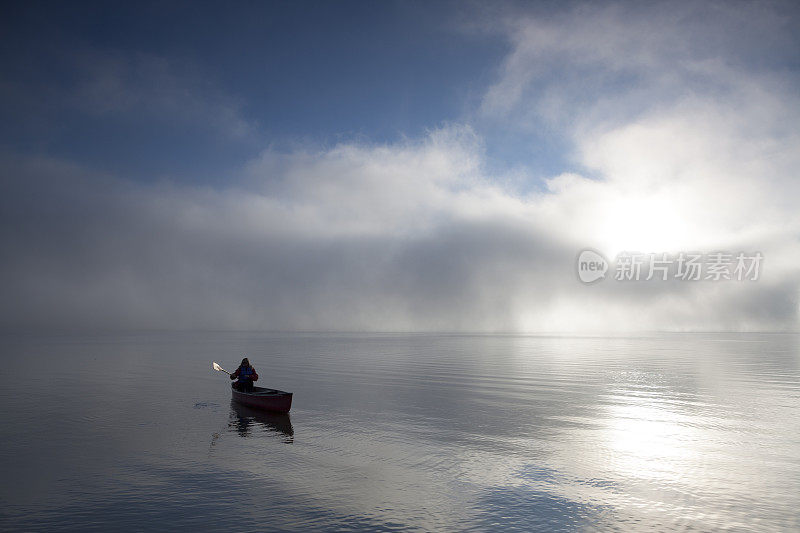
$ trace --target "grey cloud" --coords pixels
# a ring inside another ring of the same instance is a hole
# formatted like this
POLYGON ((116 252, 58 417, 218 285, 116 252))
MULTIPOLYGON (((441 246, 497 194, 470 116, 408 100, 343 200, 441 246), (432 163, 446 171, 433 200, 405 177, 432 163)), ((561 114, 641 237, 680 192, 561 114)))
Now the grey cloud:
POLYGON ((258 123, 243 112, 243 102, 222 90, 201 67, 186 60, 151 54, 116 51, 79 46, 55 50, 51 43, 46 54, 39 56, 24 49, 15 60, 24 66, 8 65, 10 75, 0 83, 1 113, 4 120, 3 141, 11 145, 34 146, 40 148, 44 142, 68 142, 70 135, 102 135, 112 123, 135 133, 137 129, 158 128, 189 128, 219 141, 247 143, 260 132, 258 123))
POLYGON ((73 106, 89 114, 134 115, 146 115, 156 119, 185 122, 196 127, 206 128, 224 136, 244 138, 255 133, 257 126, 242 113, 240 102, 213 86, 203 74, 199 67, 172 59, 146 54, 116 54, 106 51, 87 50, 65 57, 75 74, 76 82, 66 100, 73 106))
MULTIPOLYGON (((69 180, 70 187, 59 186, 59 175, 28 175, 12 193, 4 196, 3 215, 4 258, 2 265, 5 295, 1 321, 7 326, 103 327, 276 329, 455 330, 467 329, 514 330, 513 292, 528 284, 526 291, 538 291, 537 280, 560 255, 569 258, 573 253, 532 232, 497 224, 451 222, 418 238, 391 234, 299 238, 283 235, 268 226, 263 234, 254 236, 244 220, 229 211, 211 221, 185 216, 188 211, 203 210, 213 218, 215 211, 190 199, 195 191, 172 192, 117 182, 69 180), (207 224, 219 225, 216 235, 202 231, 207 224)), ((223 193, 218 203, 227 204, 223 193)))
POLYGON ((544 120, 566 127, 591 127, 601 123, 607 128, 636 119, 639 115, 672 105, 695 94, 713 98, 730 96, 732 89, 758 79, 761 83, 776 82, 775 88, 788 79, 796 83, 796 73, 784 67, 796 63, 798 44, 796 29, 800 13, 792 3, 668 2, 646 3, 624 2, 572 3, 554 13, 527 7, 500 18, 513 48, 502 66, 499 78, 483 100, 483 111, 489 116, 498 114, 516 124, 522 119, 534 126, 544 120))
MULTIPOLYGON (((612 282, 586 288, 575 279, 574 262, 580 243, 526 212, 538 210, 536 202, 526 204, 524 216, 505 209, 514 199, 483 203, 486 212, 476 217, 460 203, 464 190, 452 192, 451 201, 424 209, 441 212, 420 230, 409 234, 389 225, 368 233, 337 216, 328 218, 329 201, 319 198, 307 204, 292 224, 303 224, 305 220, 328 220, 330 231, 310 232, 273 225, 272 221, 292 211, 283 204, 265 203, 262 193, 247 189, 219 191, 193 187, 133 184, 59 163, 16 159, 3 164, 13 178, 5 181, 2 200, 3 298, 0 319, 4 327, 102 327, 302 330, 547 331, 578 328, 674 329, 784 329, 796 323, 796 307, 786 295, 797 289, 797 280, 785 280, 782 285, 723 286, 678 284, 623 284, 612 282), (253 201, 262 219, 240 206, 253 201), (311 207, 318 212, 308 219, 311 207)), ((303 193, 294 192, 293 202, 309 201, 303 193)), ((369 193, 349 190, 369 203, 369 193)))

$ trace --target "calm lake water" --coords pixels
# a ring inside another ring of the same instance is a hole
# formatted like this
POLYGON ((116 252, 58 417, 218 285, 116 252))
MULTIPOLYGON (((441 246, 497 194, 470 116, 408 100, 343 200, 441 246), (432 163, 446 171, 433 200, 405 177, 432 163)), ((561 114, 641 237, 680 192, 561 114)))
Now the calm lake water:
POLYGON ((797 335, 685 334, 603 338, 472 335, 313 335, 163 333, 90 336, 2 336, 2 412, 0 529, 37 531, 246 530, 508 531, 641 530, 682 531, 775 531, 800 529, 800 339, 797 335), (212 359, 231 371, 246 354, 262 376, 259 384, 295 392, 291 416, 266 416, 231 405, 228 376, 211 371, 212 359))

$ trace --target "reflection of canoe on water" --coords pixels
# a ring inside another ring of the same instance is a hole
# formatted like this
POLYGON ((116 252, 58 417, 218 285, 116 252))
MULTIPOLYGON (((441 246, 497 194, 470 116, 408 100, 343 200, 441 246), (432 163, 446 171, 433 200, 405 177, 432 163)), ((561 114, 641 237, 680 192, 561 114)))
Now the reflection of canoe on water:
POLYGON ((277 390, 258 387, 253 387, 253 392, 244 392, 236 390, 232 383, 232 399, 241 404, 252 408, 281 413, 288 413, 291 407, 292 399, 292 393, 277 390))
POLYGON ((286 442, 291 442, 294 433, 289 414, 269 412, 245 406, 235 401, 231 401, 231 422, 228 426, 237 432, 240 436, 247 437, 251 436, 251 429, 260 427, 267 430, 279 433, 291 439, 286 442))

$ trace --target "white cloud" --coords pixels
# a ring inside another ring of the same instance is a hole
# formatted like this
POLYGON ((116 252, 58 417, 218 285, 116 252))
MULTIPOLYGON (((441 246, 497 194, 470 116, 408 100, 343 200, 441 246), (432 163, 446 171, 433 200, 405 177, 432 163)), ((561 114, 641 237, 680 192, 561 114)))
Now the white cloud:
MULTIPOLYGON (((316 152, 284 154, 266 152, 250 166, 248 179, 235 189, 216 190, 182 185, 137 186, 54 164, 18 163, 7 201, 33 190, 46 191, 9 210, 4 240, 13 252, 4 265, 3 279, 15 281, 8 291, 18 305, 4 308, 3 322, 43 321, 51 325, 99 324, 109 326, 298 329, 583 331, 645 329, 787 328, 795 324, 795 311, 779 291, 797 289, 790 265, 772 271, 758 284, 720 287, 705 285, 624 286, 608 280, 603 287, 584 287, 574 278, 573 263, 579 247, 603 242, 616 215, 622 222, 612 229, 630 237, 631 228, 645 228, 644 237, 652 237, 645 210, 637 222, 615 209, 627 198, 620 195, 627 182, 603 182, 566 174, 550 181, 550 191, 522 198, 500 187, 482 173, 474 135, 469 129, 451 128, 432 132, 427 139, 395 146, 343 145, 316 152)), ((661 190, 633 187, 630 198, 683 205, 684 198, 665 196, 661 190)), ((786 243, 779 237, 773 251, 787 254, 786 243)), ((607 143, 622 142, 611 134, 607 143)))

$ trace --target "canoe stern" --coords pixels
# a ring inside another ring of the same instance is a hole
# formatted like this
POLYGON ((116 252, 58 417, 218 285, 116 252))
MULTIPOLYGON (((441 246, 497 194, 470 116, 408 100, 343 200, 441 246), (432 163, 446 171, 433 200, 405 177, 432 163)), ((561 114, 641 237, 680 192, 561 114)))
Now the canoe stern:
POLYGON ((232 398, 239 403, 252 408, 279 413, 288 413, 291 408, 293 394, 288 392, 269 389, 256 388, 256 392, 252 393, 241 392, 232 387, 232 398))

